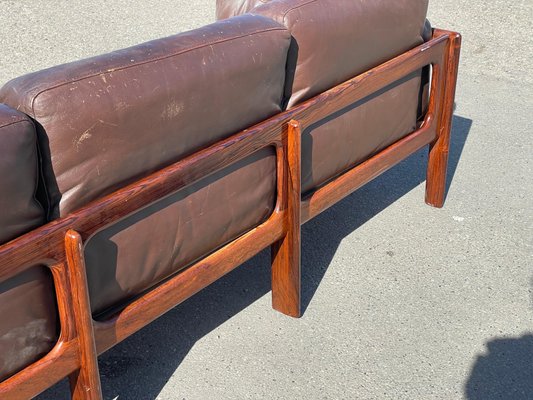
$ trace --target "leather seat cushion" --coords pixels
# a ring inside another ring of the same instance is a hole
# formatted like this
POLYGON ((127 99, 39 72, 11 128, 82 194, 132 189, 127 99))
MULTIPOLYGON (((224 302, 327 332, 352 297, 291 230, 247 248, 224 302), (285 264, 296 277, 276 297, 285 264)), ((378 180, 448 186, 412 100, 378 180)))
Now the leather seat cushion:
POLYGON ((121 306, 139 294, 262 222, 270 215, 274 207, 276 191, 276 157, 273 149, 266 148, 168 197, 106 229, 89 240, 85 249, 87 275, 93 313, 97 315, 121 306))
MULTIPOLYGON (((28 113, 37 121, 40 148, 43 153, 45 180, 50 205, 48 219, 57 218, 213 143, 267 118, 281 110, 290 35, 285 27, 266 17, 246 15, 191 31, 94 58, 55 67, 18 78, 6 84, 0 91, 0 99, 28 113)), ((97 235, 87 245, 86 251, 92 309, 97 314, 123 303, 195 260, 257 225, 269 215, 274 205, 276 160, 272 151, 265 150, 165 199, 97 235)))
POLYGON ((0 313, 2 317, 0 325, 0 382, 42 357, 52 349, 59 338, 57 308, 54 293, 54 287, 50 271, 45 267, 36 266, 0 283, 0 313))
POLYGON ((401 80, 311 126, 304 128, 302 139, 302 192, 307 194, 314 189, 326 183, 334 177, 367 159, 416 129, 420 87, 420 73, 416 72, 401 80))

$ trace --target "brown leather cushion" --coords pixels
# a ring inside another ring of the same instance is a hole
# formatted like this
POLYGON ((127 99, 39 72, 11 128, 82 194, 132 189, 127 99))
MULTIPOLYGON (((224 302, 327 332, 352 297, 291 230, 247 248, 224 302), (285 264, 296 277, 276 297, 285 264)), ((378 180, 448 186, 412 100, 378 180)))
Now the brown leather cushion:
POLYGON ((199 29, 101 56, 56 67, 18 78, 5 85, 0 91, 0 100, 29 114, 41 124, 40 142, 45 158, 52 162, 44 173, 51 204, 51 217, 62 216, 96 198, 175 161, 182 157, 247 127, 280 111, 285 77, 285 68, 290 36, 286 28, 269 19, 259 16, 247 15, 213 24, 199 29))
POLYGON ((180 191, 127 218, 98 234, 89 241, 85 250, 89 288, 93 313, 98 314, 114 306, 119 306, 169 276, 235 238, 264 220, 271 214, 274 206, 276 190, 276 158, 273 149, 265 149, 180 191))
POLYGON ((306 193, 318 187, 353 166, 362 162, 415 129, 416 127, 420 82, 420 73, 417 72, 364 99, 305 129, 302 138, 302 191, 306 193))
MULTIPOLYGON (((56 311, 51 273, 43 268, 35 267, 0 283, 0 382, 38 359, 49 351, 57 340, 56 311)), ((25 115, 0 103, 0 245, 44 223, 45 218, 43 209, 35 198, 38 182, 38 157, 36 132, 32 121, 25 115)))
POLYGON ((35 197, 38 184, 38 160, 37 139, 34 124, 27 116, 0 103, 0 230, 0 243, 3 243, 44 223, 44 213, 43 209, 35 197))
POLYGON ((231 0, 227 2, 220 0, 218 5, 222 15, 226 9, 249 11, 253 14, 267 16, 279 22, 288 28, 295 40, 294 50, 297 54, 296 70, 289 107, 313 96, 400 54, 423 42, 422 37, 428 4, 428 0, 384 0, 364 1, 314 0, 281 0, 271 1, 250 10, 248 4, 231 0))
POLYGON ((43 356, 50 351, 56 342, 59 334, 57 326, 57 311, 54 293, 54 288, 50 271, 46 268, 36 266, 14 277, 0 283, 0 382, 43 356))
MULTIPOLYGON (((219 18, 228 17, 241 12, 249 12, 270 17, 287 26, 294 38, 289 63, 288 80, 294 77, 292 88, 289 81, 289 108, 313 96, 386 61, 423 42, 422 35, 429 31, 425 23, 427 0, 403 0, 395 1, 379 0, 366 2, 329 0, 264 0, 265 4, 254 8, 255 2, 240 0, 218 0, 216 13, 219 18)), ((416 73, 304 130, 302 141, 302 191, 308 192, 388 146, 415 129, 419 109, 420 73, 416 73)))

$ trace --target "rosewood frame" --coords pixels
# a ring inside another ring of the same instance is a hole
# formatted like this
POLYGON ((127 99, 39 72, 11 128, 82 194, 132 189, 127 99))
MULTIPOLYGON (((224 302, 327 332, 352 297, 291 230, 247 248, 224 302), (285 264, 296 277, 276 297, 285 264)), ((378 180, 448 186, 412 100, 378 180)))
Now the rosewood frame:
POLYGON ((51 222, 0 247, 0 282, 36 265, 44 265, 51 269, 54 282, 60 323, 60 336, 56 345, 48 354, 0 384, 0 397, 4 399, 27 398, 35 396, 65 377, 69 375, 73 399, 102 399, 97 356, 182 302, 269 246, 272 250, 272 300, 274 309, 294 317, 300 317, 300 225, 309 220, 425 145, 430 145, 426 187, 426 203, 442 208, 445 195, 447 161, 461 38, 457 33, 435 29, 430 41, 319 95, 294 108, 217 143, 116 192, 94 202, 64 218, 51 222), (84 265, 83 244, 99 231, 185 187, 267 146, 276 147, 277 163, 277 202, 272 215, 263 223, 179 273, 128 305, 113 317, 103 322, 92 320, 84 265), (429 64, 433 67, 429 106, 424 121, 417 130, 355 167, 347 171, 305 197, 301 197, 300 171, 301 157, 301 130, 345 107, 362 99, 429 64))

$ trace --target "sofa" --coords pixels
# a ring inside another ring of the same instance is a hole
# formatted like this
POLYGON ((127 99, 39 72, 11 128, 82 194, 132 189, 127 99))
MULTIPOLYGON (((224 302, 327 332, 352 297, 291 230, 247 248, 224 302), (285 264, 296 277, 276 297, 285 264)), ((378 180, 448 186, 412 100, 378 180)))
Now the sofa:
POLYGON ((25 75, 7 82, 0 90, 0 312, 0 398, 31 398, 68 375, 74 399, 101 399, 97 356, 269 246, 272 250, 272 307, 290 316, 300 317, 300 226, 420 148, 429 146, 426 203, 441 208, 445 198, 447 158, 461 38, 458 34, 432 28, 426 20, 427 0, 412 0, 360 2, 324 0, 217 0, 217 22, 199 29, 25 75))

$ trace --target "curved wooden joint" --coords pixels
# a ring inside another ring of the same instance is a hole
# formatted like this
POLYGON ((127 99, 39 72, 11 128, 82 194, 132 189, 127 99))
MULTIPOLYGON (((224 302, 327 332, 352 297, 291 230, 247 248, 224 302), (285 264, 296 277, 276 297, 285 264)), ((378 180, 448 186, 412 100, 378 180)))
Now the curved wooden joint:
POLYGON ((90 304, 83 251, 83 245, 81 237, 79 233, 73 230, 69 230, 65 236, 65 249, 69 279, 72 295, 72 305, 75 325, 79 340, 79 348, 80 368, 72 373, 69 377, 72 395, 72 399, 77 400, 102 400, 102 394, 98 366, 92 319, 90 308, 90 304))
POLYGON ((285 235, 282 239, 272 245, 272 298, 273 308, 287 315, 294 317, 301 317, 301 283, 300 258, 301 190, 301 129, 298 121, 291 120, 287 125, 283 140, 283 161, 284 167, 281 174, 282 184, 282 206, 285 235))

